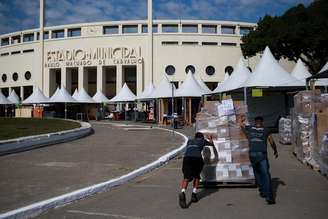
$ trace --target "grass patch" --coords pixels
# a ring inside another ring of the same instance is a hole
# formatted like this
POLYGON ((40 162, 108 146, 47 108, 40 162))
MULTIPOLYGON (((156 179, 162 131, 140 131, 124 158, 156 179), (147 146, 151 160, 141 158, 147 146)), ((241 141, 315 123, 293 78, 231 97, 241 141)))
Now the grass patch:
POLYGON ((49 133, 61 131, 68 130, 80 127, 80 124, 75 122, 62 120, 58 119, 47 119, 25 118, 0 118, 0 140, 3 140, 16 138, 34 135, 44 134, 49 133))

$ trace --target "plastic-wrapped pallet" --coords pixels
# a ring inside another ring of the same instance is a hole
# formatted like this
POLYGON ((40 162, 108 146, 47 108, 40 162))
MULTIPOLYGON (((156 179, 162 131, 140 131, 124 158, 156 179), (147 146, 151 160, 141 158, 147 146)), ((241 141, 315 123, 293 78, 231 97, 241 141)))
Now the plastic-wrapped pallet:
POLYGON ((291 119, 285 118, 281 118, 279 121, 279 142, 283 144, 291 144, 292 138, 291 140, 292 134, 292 123, 291 119))
POLYGON ((328 175, 328 132, 326 133, 324 133, 321 143, 319 154, 320 156, 318 161, 321 173, 328 175))
POLYGON ((253 171, 249 159, 249 148, 248 141, 244 133, 239 126, 238 121, 241 117, 247 113, 247 107, 241 102, 234 102, 230 99, 224 100, 220 103, 217 101, 213 101, 204 104, 204 108, 197 114, 196 121, 196 130, 207 135, 210 134, 214 139, 214 143, 215 147, 206 147, 203 151, 203 156, 205 163, 201 176, 203 181, 210 182, 228 181, 233 182, 237 182, 254 179, 253 171))
POLYGON ((296 148, 297 146, 296 153, 298 158, 303 162, 313 162, 313 153, 316 142, 315 125, 315 118, 314 114, 309 114, 311 115, 298 115, 297 118, 297 127, 298 127, 296 135, 296 148))

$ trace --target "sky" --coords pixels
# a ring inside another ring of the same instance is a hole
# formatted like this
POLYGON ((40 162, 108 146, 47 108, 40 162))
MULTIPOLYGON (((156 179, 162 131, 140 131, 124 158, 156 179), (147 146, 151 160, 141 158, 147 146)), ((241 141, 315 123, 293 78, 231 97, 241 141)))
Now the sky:
MULTIPOLYGON (((153 19, 178 19, 223 20, 251 22, 256 22, 265 15, 280 15, 289 8, 301 3, 308 6, 313 0, 153 0, 153 19)), ((45 21, 47 26, 77 23, 118 20, 147 19, 147 0, 45 0, 46 9, 46 14, 45 21)), ((0 0, 0 34, 28 29, 37 28, 39 24, 39 0, 0 0)))

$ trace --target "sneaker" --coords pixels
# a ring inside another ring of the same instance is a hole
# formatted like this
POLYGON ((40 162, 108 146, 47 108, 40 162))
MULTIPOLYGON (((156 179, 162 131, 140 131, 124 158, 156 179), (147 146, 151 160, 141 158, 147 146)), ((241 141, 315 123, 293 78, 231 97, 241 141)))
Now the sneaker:
POLYGON ((179 195, 179 204, 181 208, 187 208, 186 199, 185 193, 183 192, 182 191, 179 195))
POLYGON ((274 199, 271 199, 267 200, 267 202, 268 205, 272 205, 276 204, 275 200, 274 199))
POLYGON ((198 202, 199 199, 198 198, 196 194, 197 193, 192 193, 191 200, 193 202, 198 202))

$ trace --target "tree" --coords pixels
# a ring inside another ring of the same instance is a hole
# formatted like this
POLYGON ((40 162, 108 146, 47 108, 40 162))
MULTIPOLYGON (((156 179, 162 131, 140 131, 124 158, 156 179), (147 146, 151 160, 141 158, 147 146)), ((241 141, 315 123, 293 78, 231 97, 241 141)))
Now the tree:
POLYGON ((296 62, 299 57, 309 68, 310 72, 317 73, 320 69, 328 60, 328 0, 319 0, 313 2, 307 7, 301 4, 291 8, 285 12, 282 16, 276 16, 274 17, 267 15, 259 20, 257 28, 246 35, 242 37, 243 44, 241 46, 244 57, 251 57, 264 50, 264 49, 268 44, 273 54, 277 59, 286 58, 296 62))

